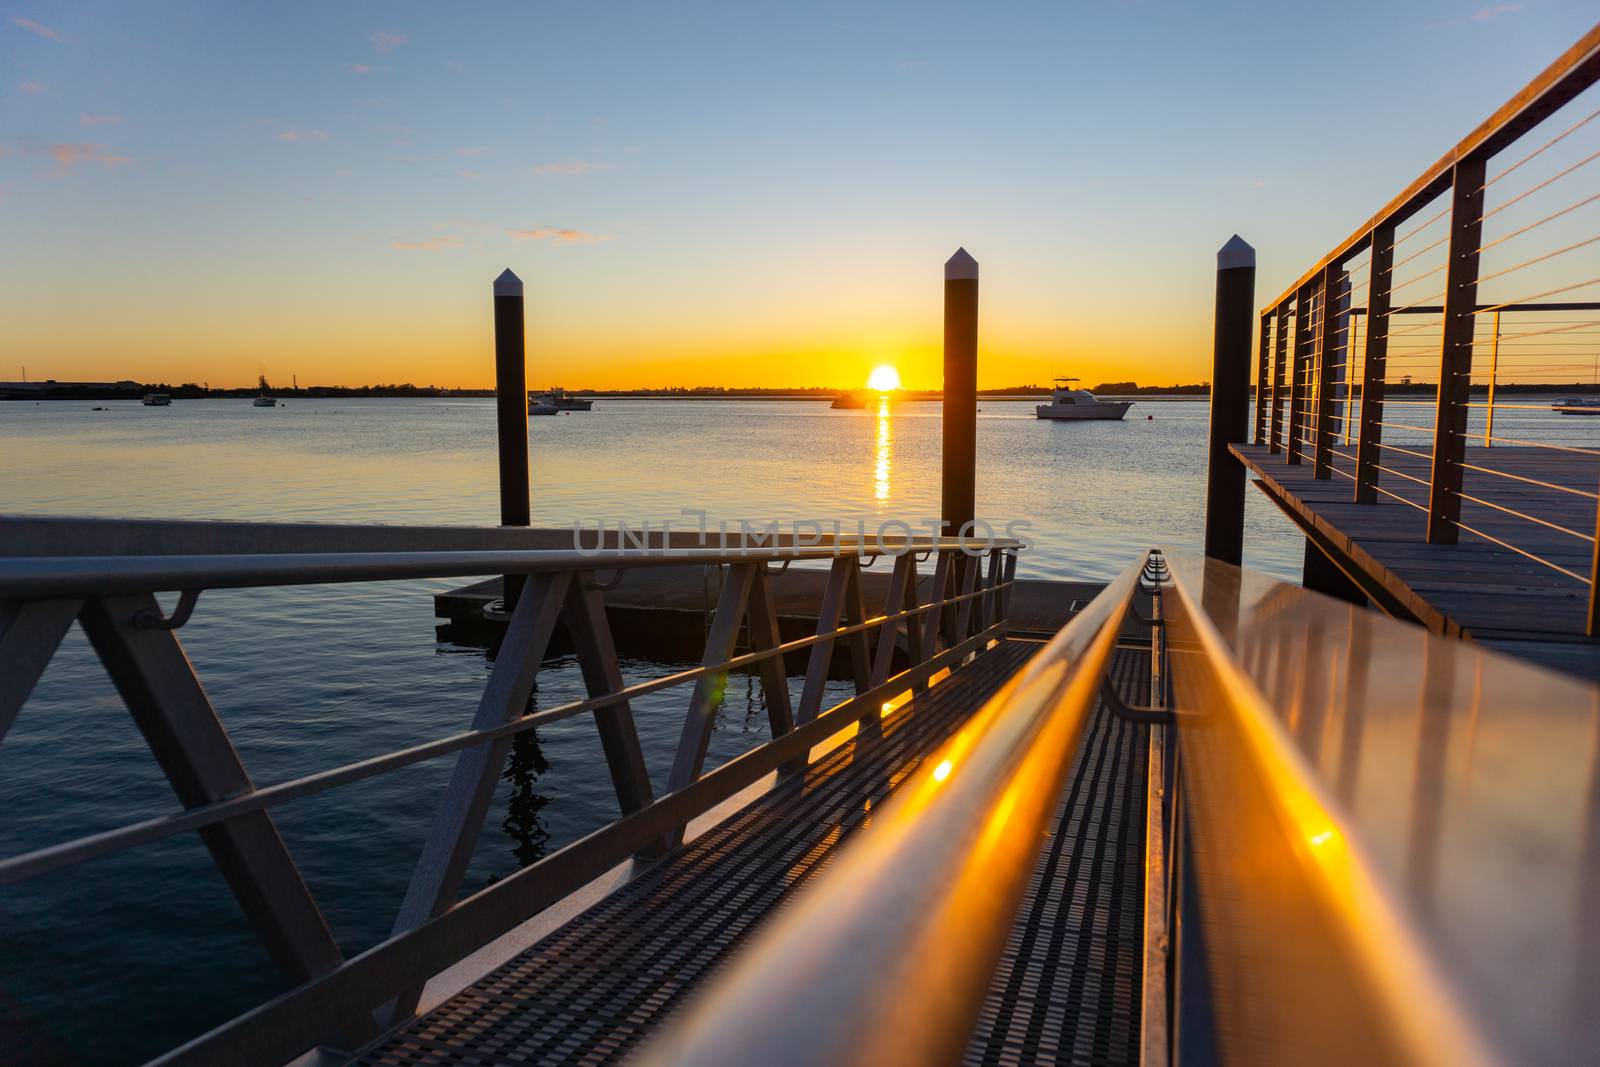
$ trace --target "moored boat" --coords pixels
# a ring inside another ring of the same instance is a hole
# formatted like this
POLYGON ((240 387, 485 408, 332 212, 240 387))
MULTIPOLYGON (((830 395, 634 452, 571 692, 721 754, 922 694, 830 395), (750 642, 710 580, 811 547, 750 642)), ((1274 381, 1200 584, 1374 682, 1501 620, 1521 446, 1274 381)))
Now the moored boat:
POLYGON ((1067 420, 1103 420, 1120 421, 1132 405, 1133 401, 1107 401, 1099 399, 1090 390, 1072 387, 1070 383, 1080 380, 1072 377, 1059 377, 1054 380, 1056 386, 1050 403, 1036 405, 1036 417, 1042 419, 1067 420))
POLYGON ((860 393, 852 392, 846 392, 837 395, 830 406, 834 409, 860 409, 866 407, 866 400, 860 393))
POLYGON ((256 407, 276 407, 277 399, 269 394, 269 386, 264 375, 259 375, 258 380, 259 393, 257 397, 253 399, 252 405, 256 407))
POLYGON ((561 386, 554 386, 545 392, 537 394, 530 393, 530 413, 532 413, 531 404, 538 403, 549 405, 560 411, 591 411, 594 401, 587 399, 583 399, 567 394, 561 386))
POLYGON ((170 406, 171 402, 171 398, 169 394, 161 393, 149 393, 144 396, 141 401, 144 406, 170 406))
POLYGON ((1564 397, 1556 400, 1552 405, 1552 410, 1562 414, 1571 415, 1600 415, 1600 397, 1564 397))

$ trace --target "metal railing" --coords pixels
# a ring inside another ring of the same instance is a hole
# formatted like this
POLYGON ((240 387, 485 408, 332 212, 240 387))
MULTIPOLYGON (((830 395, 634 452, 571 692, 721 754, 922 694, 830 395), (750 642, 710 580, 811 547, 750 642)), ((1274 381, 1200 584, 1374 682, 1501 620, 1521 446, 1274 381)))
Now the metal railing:
MULTIPOLYGON (((284 535, 308 548, 336 540, 341 551, 259 551, 274 529, 232 523, 220 534, 196 526, 180 530, 180 540, 250 547, 222 554, 0 557, 0 740, 74 621, 81 625, 183 805, 181 811, 0 859, 0 884, 9 884, 180 834, 198 832, 264 946, 295 989, 163 1058, 170 1063, 282 1063, 325 1041, 359 1042, 414 1013, 427 980, 635 854, 656 852, 680 839, 688 822, 770 774, 803 768, 812 747, 851 725, 872 729, 885 702, 986 650, 1003 637, 1019 542, 952 539, 576 551, 469 548, 393 550, 394 543, 428 541, 429 535, 345 527, 326 535, 302 526, 284 535), (517 575, 526 579, 469 728, 432 741, 268 785, 254 785, 176 634, 212 589, 488 575, 517 575), (269 813, 281 804, 451 754, 457 758, 390 938, 346 960, 269 813), (544 725, 588 713, 594 717, 622 817, 465 899, 457 898, 513 737, 544 725), (634 569, 686 565, 719 566, 726 572, 699 666, 625 685, 606 618, 604 593, 634 569), (759 671, 773 739, 706 773, 702 766, 728 672, 759 671), (628 701, 680 685, 692 689, 665 794, 655 797, 628 701), (828 563, 814 635, 781 640, 770 568, 803 561, 828 563), (572 638, 588 697, 527 714, 530 694, 558 622, 572 638), (846 646, 856 695, 834 707, 822 707, 834 647, 846 646), (861 567, 885 556, 894 558, 883 612, 867 613, 861 567), (808 659, 798 704, 791 701, 783 657, 803 651, 808 659), (933 560, 927 596, 919 598, 919 563, 933 560), (157 591, 182 592, 171 615, 155 600, 157 591)), ((430 535, 453 545, 505 544, 505 532, 453 530, 430 535)), ((81 543, 139 539, 141 530, 83 523, 81 543)), ((32 520, 34 530, 60 532, 71 520, 32 520)))
POLYGON ((1600 404, 1600 196, 1592 188, 1600 153, 1600 112, 1600 32, 1598 25, 1498 111, 1260 311, 1254 440, 1294 465, 1309 457, 1316 477, 1344 480, 1357 503, 1391 502, 1413 510, 1428 544, 1451 544, 1463 536, 1493 544, 1589 587, 1588 634, 1600 635, 1600 423, 1560 416, 1591 412, 1583 403, 1530 399, 1531 392, 1583 393, 1600 404))
MULTIPOLYGON (((1589 892, 1600 873, 1595 790, 1595 687, 1273 579, 1188 553, 1163 551, 1145 577, 1156 579, 1151 709, 1127 709, 1108 697, 1110 712, 1167 718, 1152 735, 1145 871, 1142 1064, 1575 1064, 1593 1058, 1600 979, 1589 892)), ((1111 647, 1125 635, 1142 558, 1121 575, 913 775, 837 861, 779 916, 640 1058, 651 1065, 961 1063, 1073 750, 1101 688, 1111 647)))
POLYGON ((741 1067, 751 1064, 936 1064, 959 1063, 1067 775, 1146 562, 1142 555, 1065 627, 948 742, 932 756, 819 882, 771 924, 720 979, 643 1057, 650 1064, 741 1067))

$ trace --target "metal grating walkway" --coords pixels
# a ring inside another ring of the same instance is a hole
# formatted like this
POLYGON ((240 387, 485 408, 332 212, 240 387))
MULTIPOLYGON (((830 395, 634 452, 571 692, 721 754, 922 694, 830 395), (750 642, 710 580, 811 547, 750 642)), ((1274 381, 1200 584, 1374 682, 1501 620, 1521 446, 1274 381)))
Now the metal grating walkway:
MULTIPOLYGON (((1039 647, 1008 641, 885 718, 882 743, 847 742, 810 767, 803 777, 775 790, 677 851, 473 986, 358 1055, 352 1063, 361 1067, 506 1067, 513 1064, 610 1064, 626 1057, 769 916, 830 862, 838 845, 1039 647)), ((1136 1061, 1138 942, 1142 820, 1125 800, 1131 791, 1143 805, 1143 729, 1136 732, 1098 712, 1078 763, 1091 751, 1092 781, 1076 772, 997 979, 996 992, 1011 1009, 1002 1015, 986 1009, 970 1057, 973 1063, 1051 1062, 1056 1049, 1085 1056, 1059 1062, 1106 1063, 1136 1061), (1050 982, 1036 973, 1053 962, 1064 969, 1050 982), (1021 982, 1019 996, 1000 994, 1001 982, 1021 982)), ((1117 670, 1132 677, 1149 653, 1118 653, 1117 670)))
MULTIPOLYGON (((1143 887, 1148 727, 1127 723, 1099 707, 1092 719, 1018 915, 963 1061, 969 1067, 1033 1064, 1070 1064, 1076 1067, 1109 1067, 1139 1062, 1141 973, 1143 953, 1143 887)), ((1149 689, 1149 651, 1126 649, 1114 653, 1111 677, 1123 698, 1145 703, 1149 689)))

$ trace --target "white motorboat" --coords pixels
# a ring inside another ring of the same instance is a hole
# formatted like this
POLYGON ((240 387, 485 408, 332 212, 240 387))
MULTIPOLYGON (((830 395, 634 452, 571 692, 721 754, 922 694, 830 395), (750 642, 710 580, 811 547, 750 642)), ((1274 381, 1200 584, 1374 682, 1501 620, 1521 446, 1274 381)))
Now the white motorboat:
POLYGON ((528 403, 528 412, 529 416, 540 415, 554 415, 561 414, 563 409, 552 403, 545 402, 541 397, 530 397, 528 403))
POLYGON ((1050 403, 1036 405, 1036 416, 1041 419, 1072 420, 1122 420, 1133 401, 1106 401, 1098 399, 1090 390, 1071 387, 1079 378, 1055 378, 1056 387, 1050 403))
POLYGON ((1566 397, 1556 400, 1552 405, 1552 410, 1562 414, 1571 415, 1600 415, 1600 398, 1594 397, 1566 397))
POLYGON ((169 394, 161 393, 151 393, 145 395, 142 399, 143 406, 170 406, 171 402, 171 398, 169 394))
POLYGON ((566 393, 562 387, 555 386, 545 392, 538 394, 530 394, 530 404, 535 403, 550 405, 561 411, 588 411, 592 409, 593 401, 572 396, 566 393))
POLYGON ((270 395, 268 391, 269 387, 264 375, 259 375, 258 379, 259 393, 257 397, 253 399, 252 405, 256 407, 274 407, 278 404, 276 398, 270 395))

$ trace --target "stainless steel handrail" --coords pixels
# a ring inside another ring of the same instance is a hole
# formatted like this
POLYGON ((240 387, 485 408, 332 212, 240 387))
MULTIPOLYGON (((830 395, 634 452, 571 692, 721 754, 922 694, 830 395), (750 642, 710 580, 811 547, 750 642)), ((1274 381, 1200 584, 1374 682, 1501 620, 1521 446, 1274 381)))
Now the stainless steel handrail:
POLYGON ((810 546, 573 550, 438 551, 79 557, 0 557, 0 600, 99 595, 175 590, 304 585, 418 578, 466 577, 507 573, 532 575, 576 571, 760 562, 815 561, 932 551, 940 552, 976 549, 975 556, 996 549, 1016 551, 1023 545, 1014 539, 946 539, 932 540, 892 540, 810 546))
POLYGON ((648 1064, 743 1067, 750 1064, 933 1064, 959 1061, 1035 859, 1040 834, 1051 816, 1147 557, 1142 554, 910 779, 830 871, 774 923, 643 1057, 648 1064))

